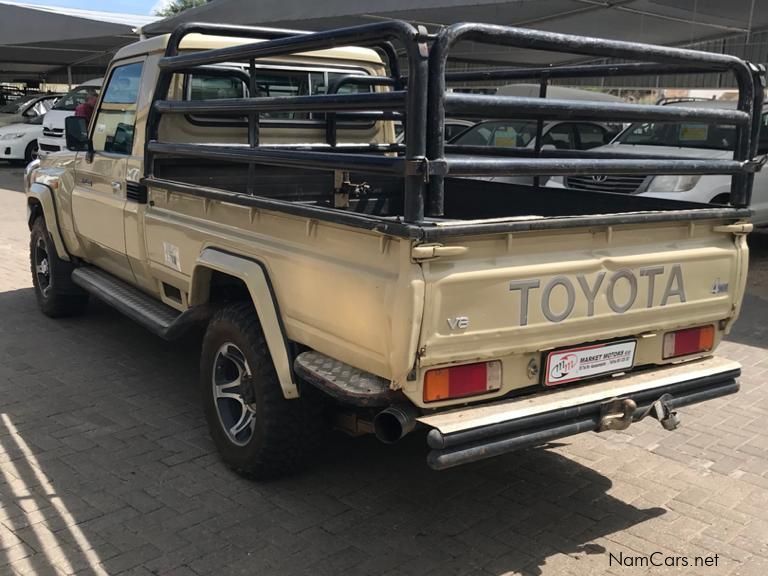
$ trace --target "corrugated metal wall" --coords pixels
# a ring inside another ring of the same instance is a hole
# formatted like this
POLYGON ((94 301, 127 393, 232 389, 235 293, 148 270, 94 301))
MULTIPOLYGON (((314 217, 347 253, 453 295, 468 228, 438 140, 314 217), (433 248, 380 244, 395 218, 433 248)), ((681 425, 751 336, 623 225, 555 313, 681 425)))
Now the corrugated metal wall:
MULTIPOLYGON (((647 76, 628 78, 591 78, 555 81, 551 83, 564 85, 615 88, 677 88, 732 89, 736 87, 732 74, 723 74, 706 74, 659 76, 647 76)), ((768 63, 768 30, 753 31, 750 35, 740 34, 683 45, 682 47, 725 54, 731 54, 755 63, 762 64, 768 63)), ((487 68, 488 64, 462 62, 449 64, 450 68, 456 70, 470 70, 474 68, 487 68)), ((598 60, 589 63, 612 63, 618 60, 598 60)), ((488 83, 489 86, 504 84, 507 82, 488 83)), ((478 83, 473 86, 479 87, 478 83)))
MULTIPOLYGON (((702 88, 721 89, 736 88, 732 74, 707 74, 639 77, 631 78, 611 78, 602 80, 597 85, 609 87, 680 88, 702 88)), ((768 30, 753 31, 750 35, 740 34, 718 39, 702 41, 687 45, 683 47, 699 50, 734 55, 757 64, 765 64, 768 60, 768 30)), ((596 86, 596 81, 592 79, 585 79, 566 82, 570 85, 596 86)))

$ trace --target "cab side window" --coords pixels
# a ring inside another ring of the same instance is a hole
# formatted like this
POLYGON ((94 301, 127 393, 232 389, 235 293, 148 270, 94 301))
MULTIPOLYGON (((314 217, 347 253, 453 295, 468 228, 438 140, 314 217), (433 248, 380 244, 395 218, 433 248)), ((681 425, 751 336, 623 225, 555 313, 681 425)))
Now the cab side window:
POLYGON ((136 114, 136 105, 138 98, 143 63, 137 62, 114 68, 107 83, 103 98, 96 117, 93 134, 93 150, 127 155, 131 154, 133 143, 136 114))

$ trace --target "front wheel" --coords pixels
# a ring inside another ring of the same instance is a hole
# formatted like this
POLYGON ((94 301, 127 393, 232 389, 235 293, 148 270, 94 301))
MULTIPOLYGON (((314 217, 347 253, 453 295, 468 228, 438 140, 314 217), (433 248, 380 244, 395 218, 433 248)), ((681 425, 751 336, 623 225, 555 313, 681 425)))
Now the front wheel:
POLYGON ((42 217, 38 217, 34 222, 31 229, 30 246, 30 263, 34 290, 38 304, 43 313, 50 317, 58 317, 78 315, 85 310, 88 300, 88 294, 71 282, 72 265, 58 257, 53 241, 42 217))
POLYGON ((301 399, 285 400, 256 312, 250 302, 228 305, 216 313, 209 324, 202 344, 200 382, 203 407, 211 436, 224 462, 238 473, 255 478, 275 477, 295 471, 303 465, 310 447, 315 423, 312 419, 312 413, 301 399))

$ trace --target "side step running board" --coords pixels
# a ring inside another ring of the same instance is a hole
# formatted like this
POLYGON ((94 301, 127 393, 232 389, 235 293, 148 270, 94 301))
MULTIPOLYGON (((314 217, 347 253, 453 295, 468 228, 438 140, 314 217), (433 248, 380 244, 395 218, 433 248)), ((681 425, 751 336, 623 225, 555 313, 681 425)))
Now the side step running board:
POLYGON ((300 354, 294 359, 294 369, 297 374, 308 382, 331 396, 348 404, 364 407, 380 407, 392 405, 397 393, 389 387, 389 380, 358 369, 315 351, 308 351, 300 354))
POLYGON ((75 269, 72 273, 72 281, 90 294, 108 304, 162 338, 172 340, 181 336, 195 325, 206 320, 211 315, 207 305, 188 309, 183 313, 155 299, 127 283, 95 267, 86 266, 75 269))

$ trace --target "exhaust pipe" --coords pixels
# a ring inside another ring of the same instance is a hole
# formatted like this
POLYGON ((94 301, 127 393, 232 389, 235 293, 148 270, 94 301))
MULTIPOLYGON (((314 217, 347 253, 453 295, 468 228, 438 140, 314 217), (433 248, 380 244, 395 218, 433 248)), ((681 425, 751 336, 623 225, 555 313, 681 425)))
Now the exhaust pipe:
POLYGON ((414 407, 406 405, 400 405, 396 406, 392 406, 378 413, 374 418, 374 428, 376 437, 385 444, 392 444, 398 441, 413 430, 416 424, 416 418, 418 415, 414 407))

